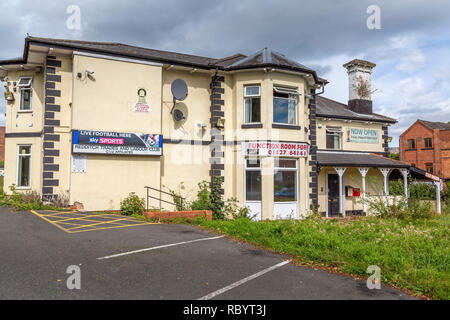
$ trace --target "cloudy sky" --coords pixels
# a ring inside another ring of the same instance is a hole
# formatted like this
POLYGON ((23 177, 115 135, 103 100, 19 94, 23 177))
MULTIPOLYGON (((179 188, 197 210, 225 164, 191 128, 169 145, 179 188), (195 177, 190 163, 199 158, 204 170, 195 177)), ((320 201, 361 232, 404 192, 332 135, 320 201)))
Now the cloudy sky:
MULTIPOLYGON (((398 135, 418 118, 434 121, 450 121, 450 0, 388 0, 384 1, 346 0, 337 1, 251 0, 225 1, 197 0, 183 1, 179 0, 149 1, 84 0, 80 1, 4 0, 0 2, 0 60, 22 56, 24 40, 27 33, 33 36, 100 41, 118 42, 158 49, 188 53, 219 58, 239 52, 249 54, 268 47, 317 70, 319 75, 331 81, 326 88, 325 96, 342 102, 348 101, 348 88, 347 75, 342 65, 354 58, 366 59, 377 64, 373 74, 372 89, 376 90, 373 95, 374 111, 398 119, 399 123, 390 128, 390 134, 395 138, 391 146, 398 146, 398 135), (367 9, 371 4, 380 7, 381 28, 370 30, 367 26, 367 9), (81 30, 72 30, 67 27, 68 8, 74 5, 79 7, 81 14, 81 30)), ((0 124, 4 124, 5 101, 0 100, 0 124)))

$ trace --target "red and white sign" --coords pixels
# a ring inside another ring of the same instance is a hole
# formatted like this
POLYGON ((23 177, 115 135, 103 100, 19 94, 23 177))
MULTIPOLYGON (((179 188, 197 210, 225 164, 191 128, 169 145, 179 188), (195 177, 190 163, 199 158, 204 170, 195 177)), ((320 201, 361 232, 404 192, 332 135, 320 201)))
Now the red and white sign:
POLYGON ((134 112, 142 112, 149 113, 150 111, 150 105, 148 104, 136 103, 134 106, 134 112))
POLYGON ((440 178, 431 174, 427 172, 425 174, 426 177, 439 182, 440 180, 440 178))
POLYGON ((242 148, 244 155, 250 155, 282 157, 293 157, 297 158, 304 157, 308 157, 309 145, 305 143, 274 142, 259 141, 257 142, 243 142, 242 148))

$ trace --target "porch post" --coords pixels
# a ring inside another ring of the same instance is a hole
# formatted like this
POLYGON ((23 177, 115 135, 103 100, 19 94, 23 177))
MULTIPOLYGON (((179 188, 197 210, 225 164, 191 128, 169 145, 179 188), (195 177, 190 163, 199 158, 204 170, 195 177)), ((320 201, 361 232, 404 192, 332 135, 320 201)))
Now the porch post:
POLYGON ((409 171, 410 170, 402 168, 404 169, 400 169, 401 174, 403 175, 404 181, 404 188, 405 198, 408 199, 408 182, 407 178, 408 178, 409 171))
POLYGON ((357 169, 359 170, 359 171, 362 176, 362 188, 363 206, 363 211, 366 215, 367 213, 366 194, 365 189, 365 179, 367 172, 368 174, 369 168, 362 167, 357 169))
POLYGON ((441 215, 441 205, 440 196, 441 182, 439 181, 434 181, 434 182, 436 186, 436 209, 439 215, 440 213, 441 215))
POLYGON ((386 207, 388 203, 388 198, 387 198, 389 194, 388 183, 388 176, 391 170, 392 169, 386 168, 379 168, 379 169, 383 175, 384 179, 384 193, 385 203, 386 207))
POLYGON ((339 192, 340 206, 339 210, 341 215, 342 214, 345 218, 345 205, 344 200, 345 202, 345 198, 343 195, 343 176, 346 170, 346 168, 342 167, 334 167, 335 171, 338 173, 339 179, 339 192))

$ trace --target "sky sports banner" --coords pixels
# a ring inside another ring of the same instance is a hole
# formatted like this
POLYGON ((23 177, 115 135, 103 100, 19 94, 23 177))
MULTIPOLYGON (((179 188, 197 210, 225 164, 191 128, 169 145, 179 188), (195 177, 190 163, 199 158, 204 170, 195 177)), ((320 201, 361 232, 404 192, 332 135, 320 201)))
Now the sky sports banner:
POLYGON ((73 153, 82 154, 106 154, 129 155, 137 155, 162 156, 162 136, 158 135, 135 133, 127 133, 111 132, 84 130, 73 130, 73 153))
POLYGON ((294 158, 306 157, 308 156, 309 146, 307 143, 300 143, 278 142, 274 142, 260 141, 258 142, 243 142, 242 148, 244 155, 264 156, 285 157, 296 157, 294 158))

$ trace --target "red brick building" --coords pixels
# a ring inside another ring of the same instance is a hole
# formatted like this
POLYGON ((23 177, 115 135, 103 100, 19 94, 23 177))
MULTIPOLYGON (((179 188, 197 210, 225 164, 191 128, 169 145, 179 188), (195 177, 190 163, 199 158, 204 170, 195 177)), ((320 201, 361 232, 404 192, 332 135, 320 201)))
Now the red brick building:
POLYGON ((417 120, 414 124, 405 131, 400 137, 399 146, 400 160, 421 169, 438 176, 445 180, 450 180, 450 123, 436 122, 421 120, 417 120))
MULTIPOLYGON (((0 161, 4 162, 5 152, 5 127, 0 127, 0 161)), ((0 165, 2 168, 3 166, 4 165, 0 165)))

